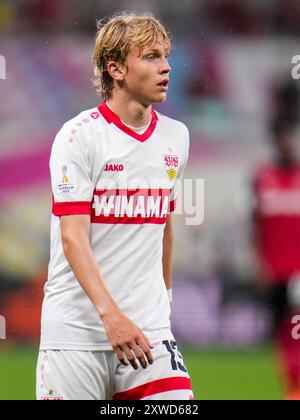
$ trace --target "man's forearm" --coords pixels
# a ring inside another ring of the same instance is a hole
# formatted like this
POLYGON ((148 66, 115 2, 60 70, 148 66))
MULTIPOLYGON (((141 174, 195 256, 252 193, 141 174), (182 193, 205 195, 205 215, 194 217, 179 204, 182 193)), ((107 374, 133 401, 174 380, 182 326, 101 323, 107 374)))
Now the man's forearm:
POLYGON ((89 239, 84 235, 77 235, 76 240, 72 239, 63 239, 63 246, 65 255, 79 283, 94 305, 102 320, 107 337, 120 362, 127 366, 129 362, 134 369, 138 369, 138 364, 136 359, 138 359, 142 367, 146 368, 148 364, 153 364, 153 356, 150 349, 153 348, 148 339, 138 327, 128 318, 124 315, 109 293, 105 286, 99 270, 99 268, 90 246, 89 239))
POLYGON ((64 253, 79 283, 94 305, 101 318, 105 317, 112 309, 118 309, 117 305, 114 301, 106 287, 101 276, 99 268, 90 246, 88 238, 82 238, 79 241, 77 237, 76 240, 63 240, 64 253))
POLYGON ((167 221, 164 232, 163 241, 163 254, 162 258, 163 268, 163 274, 167 290, 172 288, 172 262, 174 242, 173 224, 172 215, 168 215, 167 221))

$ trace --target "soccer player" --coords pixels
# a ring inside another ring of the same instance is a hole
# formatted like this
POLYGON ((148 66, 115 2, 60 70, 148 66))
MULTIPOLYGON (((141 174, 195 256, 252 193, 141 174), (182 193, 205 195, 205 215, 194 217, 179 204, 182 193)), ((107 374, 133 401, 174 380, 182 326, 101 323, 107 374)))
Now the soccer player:
POLYGON ((265 287, 267 299, 273 313, 275 338, 279 352, 279 358, 285 378, 287 394, 287 399, 300 399, 299 377, 300 373, 300 341, 295 340, 292 335, 293 324, 292 319, 300 307, 299 293, 300 253, 300 166, 297 156, 294 131, 292 127, 277 121, 273 128, 274 160, 258 169, 254 180, 254 187, 256 206, 254 217, 255 247, 260 262, 261 280, 265 287))
POLYGON ((42 312, 42 328, 40 350, 37 369, 37 399, 91 399, 95 400, 160 399, 193 399, 189 375, 170 329, 171 265, 173 241, 172 212, 175 206, 180 181, 188 158, 189 138, 186 126, 153 110, 151 104, 164 102, 167 95, 170 71, 168 60, 170 49, 170 39, 163 25, 152 15, 126 14, 113 17, 104 24, 99 25, 93 56, 93 62, 98 90, 105 100, 100 106, 83 112, 63 125, 54 142, 50 160, 53 201, 51 228, 51 254, 42 312))

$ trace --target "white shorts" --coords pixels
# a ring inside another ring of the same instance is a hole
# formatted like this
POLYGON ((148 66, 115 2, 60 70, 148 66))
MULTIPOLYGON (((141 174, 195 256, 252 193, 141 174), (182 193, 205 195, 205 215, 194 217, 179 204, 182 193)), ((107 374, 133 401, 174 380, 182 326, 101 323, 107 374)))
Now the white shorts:
POLYGON ((152 352, 155 362, 144 370, 141 366, 135 371, 131 365, 125 366, 120 363, 114 352, 110 351, 87 351, 53 350, 40 351, 37 366, 37 378, 36 391, 38 400, 171 400, 190 400, 194 399, 189 376, 180 353, 177 348, 175 341, 166 340, 154 345, 152 352))

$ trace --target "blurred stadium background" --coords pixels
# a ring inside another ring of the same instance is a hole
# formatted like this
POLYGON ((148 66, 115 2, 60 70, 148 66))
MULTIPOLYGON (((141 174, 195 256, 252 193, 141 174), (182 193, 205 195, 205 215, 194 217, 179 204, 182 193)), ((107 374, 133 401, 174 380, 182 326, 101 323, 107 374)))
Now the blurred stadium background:
MULTIPOLYGON (((171 57, 172 75, 168 99, 160 110, 187 123, 191 134, 191 154, 185 177, 205 179, 205 222, 200 226, 185 226, 182 216, 176 216, 176 250, 174 264, 174 298, 172 318, 173 330, 182 347, 191 375, 197 399, 281 399, 283 392, 273 360, 275 356, 270 341, 270 310, 257 289, 257 266, 250 238, 251 199, 249 192, 252 173, 258 164, 271 156, 269 122, 280 109, 289 111, 298 104, 298 83, 291 78, 291 59, 299 51, 300 21, 300 5, 298 0, 187 0, 180 2, 172 0, 118 0, 114 2, 107 0, 0 0, 0 54, 6 58, 6 80, 0 80, 0 201, 0 314, 6 317, 8 338, 0 341, 0 399, 34 399, 35 366, 38 346, 40 309, 49 255, 49 228, 51 209, 51 196, 48 163, 51 145, 56 133, 63 123, 84 109, 91 108, 99 102, 92 84, 91 54, 95 32, 95 20, 123 10, 150 11, 161 19, 173 34, 174 50, 171 57)), ((299 112, 295 112, 296 123, 299 112)))

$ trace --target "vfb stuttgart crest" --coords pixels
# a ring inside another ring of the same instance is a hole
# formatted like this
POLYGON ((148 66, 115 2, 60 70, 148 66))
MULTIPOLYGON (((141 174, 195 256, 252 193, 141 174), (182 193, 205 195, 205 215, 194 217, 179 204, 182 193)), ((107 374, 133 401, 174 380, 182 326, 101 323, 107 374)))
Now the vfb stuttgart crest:
POLYGON ((164 161, 165 166, 169 177, 172 182, 175 178, 178 170, 179 159, 178 156, 172 155, 163 155, 164 161))

